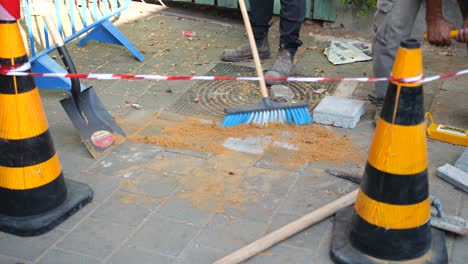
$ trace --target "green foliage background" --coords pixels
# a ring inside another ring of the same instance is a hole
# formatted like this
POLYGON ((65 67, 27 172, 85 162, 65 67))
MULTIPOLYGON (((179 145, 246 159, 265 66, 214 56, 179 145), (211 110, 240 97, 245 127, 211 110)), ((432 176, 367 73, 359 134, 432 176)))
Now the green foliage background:
MULTIPOLYGON (((356 6, 358 9, 357 15, 360 16, 367 16, 369 15, 371 10, 376 7, 377 0, 342 0, 342 1, 344 4, 356 6)), ((410 1, 412 0, 408 0, 410 1)))

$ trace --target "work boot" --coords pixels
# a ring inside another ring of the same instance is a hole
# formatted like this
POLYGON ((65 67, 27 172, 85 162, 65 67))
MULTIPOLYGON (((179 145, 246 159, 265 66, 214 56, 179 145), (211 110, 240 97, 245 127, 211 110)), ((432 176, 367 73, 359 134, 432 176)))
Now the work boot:
MULTIPOLYGON (((266 78, 280 78, 289 77, 290 74, 295 66, 293 57, 290 52, 286 49, 284 48, 280 48, 277 60, 276 61, 270 70, 267 71, 265 75, 266 78)), ((267 80, 266 83, 268 85, 273 85, 285 83, 283 81, 267 80)))
MULTIPOLYGON (((225 50, 222 55, 221 58, 222 60, 230 62, 239 62, 244 60, 251 59, 253 58, 252 51, 250 46, 248 42, 235 49, 225 50)), ((270 51, 269 46, 268 37, 258 40, 256 40, 257 49, 259 54, 260 59, 268 59, 270 56, 270 51)))
POLYGON ((376 91, 372 91, 372 92, 368 94, 368 100, 373 104, 377 106, 382 106, 384 102, 384 97, 380 97, 374 92, 376 91))

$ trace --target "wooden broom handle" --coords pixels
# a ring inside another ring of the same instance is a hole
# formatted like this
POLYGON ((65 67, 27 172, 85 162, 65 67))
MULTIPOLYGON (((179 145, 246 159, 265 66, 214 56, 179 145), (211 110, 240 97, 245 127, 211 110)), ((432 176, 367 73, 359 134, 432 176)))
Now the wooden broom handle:
POLYGON ((357 197, 358 189, 357 189, 322 207, 304 216, 293 222, 288 224, 277 230, 232 253, 213 263, 214 264, 236 264, 246 260, 279 242, 297 233, 314 224, 335 213, 339 210, 354 203, 357 197))
POLYGON ((53 21, 51 13, 49 11, 49 2, 44 0, 41 0, 37 2, 36 6, 32 5, 36 12, 37 12, 41 15, 47 27, 48 31, 51 36, 53 40, 55 45, 59 47, 64 46, 63 38, 61 36, 57 29, 55 22, 53 21))
POLYGON ((257 73, 258 76, 260 80, 260 89, 262 97, 264 98, 268 97, 267 87, 265 82, 260 60, 258 53, 257 47, 255 41, 247 11, 244 0, 239 0, 239 3, 243 19, 247 33, 250 45, 254 60, 257 73))

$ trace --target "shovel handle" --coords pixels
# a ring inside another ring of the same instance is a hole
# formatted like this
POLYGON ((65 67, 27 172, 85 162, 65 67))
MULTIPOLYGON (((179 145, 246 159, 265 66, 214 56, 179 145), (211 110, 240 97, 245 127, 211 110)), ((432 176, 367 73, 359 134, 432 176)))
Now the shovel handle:
MULTIPOLYGON (((460 30, 452 30, 451 32, 450 30, 450 35, 448 36, 452 39, 454 39, 460 32, 460 30)), ((424 33, 424 39, 427 40, 428 38, 428 33, 426 33, 428 32, 424 33)))
MULTIPOLYGON (((41 11, 41 15, 46 25, 54 43, 60 55, 63 62, 68 73, 77 73, 75 66, 65 45, 63 39, 58 30, 47 7, 45 2, 40 1, 41 7, 40 6, 41 11)), ((81 90, 81 85, 78 78, 71 78, 71 93, 78 106, 79 97, 81 90)))

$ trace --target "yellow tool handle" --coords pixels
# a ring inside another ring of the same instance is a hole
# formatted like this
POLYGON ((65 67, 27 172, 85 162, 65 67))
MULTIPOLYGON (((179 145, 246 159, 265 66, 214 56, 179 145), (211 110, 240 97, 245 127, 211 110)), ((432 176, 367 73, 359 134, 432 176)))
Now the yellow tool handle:
MULTIPOLYGON (((460 30, 452 30, 450 33, 450 38, 452 39, 456 37, 454 36, 457 36, 460 32, 460 30)), ((427 40, 428 38, 428 34, 426 33, 424 33, 424 39, 427 40)))

